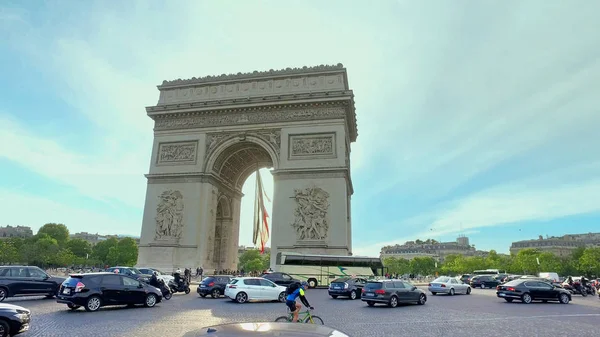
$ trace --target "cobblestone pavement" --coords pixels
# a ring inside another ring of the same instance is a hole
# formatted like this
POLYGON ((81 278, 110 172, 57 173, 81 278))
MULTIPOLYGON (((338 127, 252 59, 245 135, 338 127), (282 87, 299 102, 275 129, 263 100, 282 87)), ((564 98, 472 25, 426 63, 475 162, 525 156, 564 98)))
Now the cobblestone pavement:
MULTIPOLYGON (((361 300, 331 299, 325 290, 308 290, 308 299, 316 309, 314 313, 322 317, 326 324, 354 336, 470 336, 549 336, 569 335, 578 336, 597 336, 600 319, 600 300, 597 296, 584 298, 575 295, 570 305, 536 303, 528 305, 517 303, 507 303, 495 297, 495 291, 474 289, 472 295, 440 296, 429 296, 425 306, 407 305, 393 309, 382 306, 368 307, 361 300)), ((239 304, 223 299, 198 298, 194 288, 189 295, 177 294, 169 301, 165 301, 152 308, 128 308, 122 307, 104 308, 95 313, 87 313, 82 309, 72 312, 54 300, 35 298, 13 298, 5 301, 31 309, 33 314, 32 330, 24 336, 46 337, 51 336, 126 336, 131 337, 156 335, 171 336, 180 336, 187 332, 219 323, 272 321, 279 316, 285 314, 285 305, 281 303, 255 303, 239 304)))

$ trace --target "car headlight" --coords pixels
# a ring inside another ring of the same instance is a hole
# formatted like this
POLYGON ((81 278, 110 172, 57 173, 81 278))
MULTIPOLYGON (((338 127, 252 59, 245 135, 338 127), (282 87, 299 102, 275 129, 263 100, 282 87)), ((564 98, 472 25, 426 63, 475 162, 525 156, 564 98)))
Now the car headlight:
POLYGON ((16 316, 19 320, 23 322, 24 321, 28 320, 30 316, 30 314, 22 311, 23 310, 17 310, 18 313, 14 315, 16 316), (20 313, 18 312, 21 311, 20 313))

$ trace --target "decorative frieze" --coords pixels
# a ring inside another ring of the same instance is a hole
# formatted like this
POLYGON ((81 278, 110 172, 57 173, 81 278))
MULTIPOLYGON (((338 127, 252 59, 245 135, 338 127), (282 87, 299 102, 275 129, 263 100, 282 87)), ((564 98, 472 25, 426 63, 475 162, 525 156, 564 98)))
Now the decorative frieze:
POLYGON ((197 157, 197 141, 188 141, 186 142, 178 142, 160 143, 159 146, 157 160, 157 164, 195 164, 197 157))
POLYGON ((300 108, 284 108, 276 110, 263 110, 251 111, 244 113, 234 113, 202 115, 181 117, 157 116, 155 120, 155 131, 198 128, 220 126, 242 125, 268 123, 317 120, 345 118, 346 114, 345 107, 326 107, 318 108, 314 107, 300 108))
POLYGON ((261 139, 271 144, 277 153, 278 154, 280 153, 281 141, 281 129, 268 129, 266 130, 240 131, 225 132, 211 133, 207 133, 206 138, 206 153, 209 153, 217 147, 221 143, 227 139, 234 137, 240 137, 253 136, 261 139))
POLYGON ((316 134, 305 134, 289 135, 289 159, 328 158, 336 158, 335 133, 318 133, 316 134))

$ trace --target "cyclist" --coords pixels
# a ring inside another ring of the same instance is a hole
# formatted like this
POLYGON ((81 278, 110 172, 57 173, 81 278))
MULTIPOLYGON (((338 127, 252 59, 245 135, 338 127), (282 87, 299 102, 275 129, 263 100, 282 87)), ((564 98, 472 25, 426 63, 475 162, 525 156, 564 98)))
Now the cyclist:
POLYGON ((293 318, 292 322, 297 322, 300 310, 303 305, 296 303, 296 300, 299 296, 301 301, 307 308, 313 309, 315 308, 311 307, 305 296, 305 292, 308 288, 308 283, 305 281, 303 281, 300 286, 287 296, 286 301, 287 306, 293 314, 293 318))

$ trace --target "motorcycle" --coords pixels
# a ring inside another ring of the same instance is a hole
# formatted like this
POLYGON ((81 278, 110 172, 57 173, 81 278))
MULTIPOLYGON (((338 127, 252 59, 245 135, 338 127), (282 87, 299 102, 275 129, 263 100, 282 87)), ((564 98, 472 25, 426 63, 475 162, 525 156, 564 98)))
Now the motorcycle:
POLYGON ((187 281, 182 279, 179 283, 175 282, 175 280, 171 280, 169 283, 169 287, 172 293, 183 292, 186 294, 189 294, 191 290, 187 281))
POLYGON ((151 280, 150 279, 146 280, 144 278, 144 282, 157 288, 160 290, 165 300, 170 300, 172 297, 172 293, 170 289, 165 283, 163 279, 157 278, 158 285, 155 285, 151 284, 151 280))

